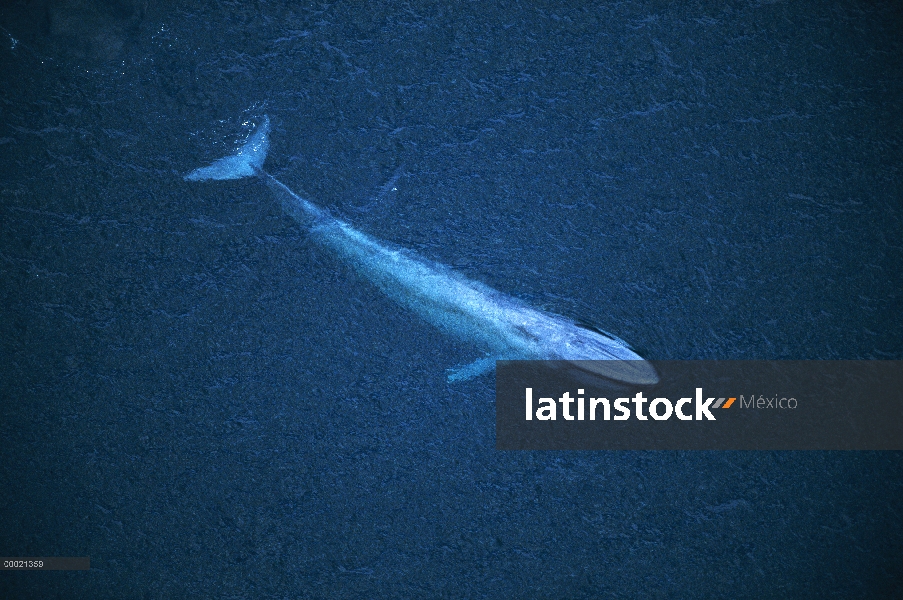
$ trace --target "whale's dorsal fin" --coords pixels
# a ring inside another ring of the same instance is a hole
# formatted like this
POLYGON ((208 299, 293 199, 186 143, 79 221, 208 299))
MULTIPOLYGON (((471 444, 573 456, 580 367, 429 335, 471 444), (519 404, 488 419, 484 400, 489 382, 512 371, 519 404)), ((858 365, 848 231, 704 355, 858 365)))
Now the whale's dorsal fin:
POLYGON ((199 168, 186 175, 184 179, 191 181, 239 179, 245 177, 256 175, 261 171, 267 154, 269 143, 268 137, 269 129, 269 120, 266 114, 254 133, 239 149, 236 153, 220 159, 205 167, 199 168))

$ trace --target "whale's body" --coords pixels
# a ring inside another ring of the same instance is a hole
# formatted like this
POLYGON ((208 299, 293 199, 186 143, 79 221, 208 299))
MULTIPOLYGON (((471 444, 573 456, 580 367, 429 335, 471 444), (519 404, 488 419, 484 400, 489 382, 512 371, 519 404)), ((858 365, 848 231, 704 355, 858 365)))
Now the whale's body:
POLYGON ((405 249, 391 247, 355 229, 300 196, 262 169, 268 147, 269 120, 265 119, 238 152, 188 174, 185 179, 193 181, 212 179, 234 179, 254 175, 263 177, 288 214, 310 230, 312 238, 335 253, 390 297, 449 335, 482 348, 488 355, 466 366, 452 370, 448 377, 449 381, 464 380, 491 371, 496 361, 526 359, 571 361, 579 368, 614 380, 637 384, 655 384, 659 379, 653 367, 619 339, 580 326, 562 317, 534 309, 519 301, 405 249))

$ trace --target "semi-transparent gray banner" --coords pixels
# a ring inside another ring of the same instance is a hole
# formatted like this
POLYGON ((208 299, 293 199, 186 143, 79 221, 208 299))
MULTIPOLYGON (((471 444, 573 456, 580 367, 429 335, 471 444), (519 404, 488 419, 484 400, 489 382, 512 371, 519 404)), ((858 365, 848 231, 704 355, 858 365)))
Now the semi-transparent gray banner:
MULTIPOLYGON (((612 363, 549 361, 498 361, 496 373, 497 421, 497 450, 903 450, 903 361, 650 361, 659 378, 655 385, 620 383, 600 377, 612 363)), ((626 372, 647 371, 651 363, 641 362, 622 369, 626 372)))

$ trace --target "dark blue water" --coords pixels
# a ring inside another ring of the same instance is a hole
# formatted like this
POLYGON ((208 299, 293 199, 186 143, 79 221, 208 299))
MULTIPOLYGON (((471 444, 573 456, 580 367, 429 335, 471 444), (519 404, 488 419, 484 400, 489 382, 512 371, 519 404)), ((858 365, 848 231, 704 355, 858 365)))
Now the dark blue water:
POLYGON ((496 452, 492 377, 448 385, 445 371, 479 354, 423 324, 310 240, 281 210, 258 180, 188 184, 182 175, 231 151, 264 113, 274 124, 267 169, 288 185, 378 238, 407 247, 533 305, 612 331, 650 359, 902 359, 903 75, 903 13, 896 3, 613 3, 410 3, 362 9, 351 4, 72 2, 6 3, 0 11, 0 554, 7 556, 91 556, 90 572, 0 573, 3 597, 120 598, 882 598, 903 596, 903 462, 899 453, 609 452, 496 452), (401 167, 395 191, 384 186, 401 167))

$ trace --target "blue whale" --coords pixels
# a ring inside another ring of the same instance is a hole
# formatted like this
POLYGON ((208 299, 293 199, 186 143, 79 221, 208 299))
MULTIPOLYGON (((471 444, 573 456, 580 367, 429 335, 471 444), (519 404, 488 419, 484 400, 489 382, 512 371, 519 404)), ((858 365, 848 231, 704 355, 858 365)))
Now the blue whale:
POLYGON ((551 360, 566 361, 587 374, 627 383, 649 385, 658 383, 658 376, 652 365, 634 352, 622 340, 581 326, 563 317, 531 308, 521 301, 465 277, 447 267, 421 257, 410 251, 383 243, 355 229, 297 194, 263 169, 269 144, 269 120, 265 116, 253 134, 235 153, 189 173, 184 179, 192 181, 237 179, 252 176, 262 177, 280 202, 284 211, 309 230, 313 239, 331 250, 390 297, 449 335, 482 348, 487 353, 468 365, 449 370, 449 382, 469 379, 493 371, 496 360, 551 360))

